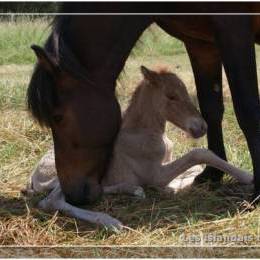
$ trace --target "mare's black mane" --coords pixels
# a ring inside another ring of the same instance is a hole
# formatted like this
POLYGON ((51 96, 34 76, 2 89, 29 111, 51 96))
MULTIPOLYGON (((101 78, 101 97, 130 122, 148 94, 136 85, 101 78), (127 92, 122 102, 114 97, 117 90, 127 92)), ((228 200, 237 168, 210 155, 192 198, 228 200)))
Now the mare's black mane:
MULTIPOLYGON (((87 81, 89 86, 93 86, 93 82, 90 78, 90 73, 88 73, 84 67, 73 54, 73 49, 70 45, 71 38, 68 34, 68 29, 73 20, 73 15, 57 15, 52 22, 52 32, 47 41, 44 47, 45 49, 50 55, 55 62, 59 65, 61 70, 67 72, 76 79, 87 81)), ((27 91, 27 106, 33 117, 43 126, 51 127, 54 108, 59 105, 59 100, 57 92, 55 88, 55 82, 51 75, 40 66, 41 65, 36 64, 27 91)), ((76 5, 73 3, 62 3, 59 8, 59 13, 68 13, 73 11, 78 12, 80 11, 79 7, 89 6, 87 4, 83 5, 76 5)), ((75 41, 78 39, 72 39, 75 41)))
MULTIPOLYGON (((37 63, 35 67, 30 81, 27 92, 27 106, 33 117, 43 126, 49 127, 51 125, 53 118, 53 110, 59 103, 57 92, 54 85, 54 80, 52 76, 45 70, 40 66, 37 63)), ((61 69, 67 71, 71 75, 78 79, 82 79, 87 80, 86 76, 86 72, 84 68, 79 63, 71 51, 67 43, 66 29, 71 21, 71 16, 64 16, 56 16, 52 22, 52 32, 46 42, 44 48, 51 56, 61 69)), ((59 11, 64 11, 62 5, 59 11)))

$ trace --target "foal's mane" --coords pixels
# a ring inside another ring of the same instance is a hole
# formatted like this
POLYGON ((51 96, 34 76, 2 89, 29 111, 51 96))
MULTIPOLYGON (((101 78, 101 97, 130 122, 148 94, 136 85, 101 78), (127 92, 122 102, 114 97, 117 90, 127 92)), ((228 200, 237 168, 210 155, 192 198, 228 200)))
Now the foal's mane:
MULTIPOLYGON (((152 84, 147 81, 148 80, 142 79, 138 84, 132 95, 131 100, 130 98, 129 104, 126 110, 124 111, 123 116, 123 117, 130 112, 130 113, 136 110, 138 111, 137 106, 138 101, 140 97, 141 93, 144 88, 147 88, 147 85, 152 84)), ((170 69, 166 65, 162 64, 158 64, 154 66, 153 67, 153 71, 157 72, 157 74, 162 74, 170 73, 170 69)), ((146 100, 147 99, 142 99, 142 101, 146 100)), ((151 93, 151 91, 147 92, 150 93, 151 93)))
MULTIPOLYGON (((40 66, 36 64, 28 87, 27 94, 27 106, 32 115, 40 124, 40 125, 50 127, 52 120, 52 114, 53 110, 59 103, 57 92, 55 88, 55 83, 53 77, 45 70, 40 66)), ((69 24, 71 20, 71 16, 56 16, 52 22, 52 32, 46 42, 44 48, 51 56, 55 62, 59 65, 61 69, 69 73, 74 77, 78 79, 87 80, 86 76, 87 74, 83 66, 80 65, 80 64, 69 48, 68 43, 66 32, 66 28, 69 24)))

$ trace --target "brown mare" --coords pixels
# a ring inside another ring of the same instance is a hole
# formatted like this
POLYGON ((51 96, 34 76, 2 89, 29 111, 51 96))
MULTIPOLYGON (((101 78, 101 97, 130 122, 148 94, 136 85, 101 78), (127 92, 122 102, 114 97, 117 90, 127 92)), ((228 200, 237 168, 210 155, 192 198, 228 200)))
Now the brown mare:
MULTIPOLYGON (((222 93, 221 66, 223 64, 227 75, 233 100, 235 110, 239 124, 245 135, 252 159, 254 172, 255 195, 260 194, 260 108, 257 81, 254 45, 260 38, 260 16, 130 16, 92 16, 84 15, 82 16, 59 16, 55 19, 52 32, 46 44, 44 49, 34 46, 38 61, 28 89, 28 106, 35 118, 42 124, 48 126, 52 129, 54 144, 57 170, 62 189, 67 200, 73 204, 82 204, 95 199, 101 194, 100 182, 105 171, 116 135, 120 126, 121 118, 120 109, 115 96, 115 83, 132 48, 144 30, 151 24, 155 22, 168 33, 184 42, 190 57, 195 78, 201 112, 208 125, 208 145, 211 150, 222 158, 226 159, 223 141, 221 124, 224 109, 222 93)), ((215 9, 220 12, 226 8, 232 9, 232 4, 225 5, 221 3, 203 3, 196 6, 195 12, 215 9)), ((198 182, 210 178, 214 181, 220 181, 222 172, 212 168, 206 168, 199 178, 198 182)), ((78 10, 73 9, 73 4, 62 5, 61 12, 66 13, 72 11, 87 12, 90 5, 82 3, 77 5, 78 10)), ((249 3, 235 5, 238 12, 260 9, 257 4, 249 3)), ((118 12, 127 10, 120 9, 120 4, 115 4, 118 12)))

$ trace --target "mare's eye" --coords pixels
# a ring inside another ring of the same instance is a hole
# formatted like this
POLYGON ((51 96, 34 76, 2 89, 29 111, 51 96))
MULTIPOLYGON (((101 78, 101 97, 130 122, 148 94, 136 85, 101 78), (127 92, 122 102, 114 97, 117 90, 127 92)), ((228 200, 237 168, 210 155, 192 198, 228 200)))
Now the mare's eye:
POLYGON ((53 121, 54 119, 55 123, 60 123, 62 121, 63 117, 62 115, 58 114, 53 116, 53 121))
POLYGON ((172 101, 176 100, 176 97, 172 95, 168 95, 167 98, 172 101))

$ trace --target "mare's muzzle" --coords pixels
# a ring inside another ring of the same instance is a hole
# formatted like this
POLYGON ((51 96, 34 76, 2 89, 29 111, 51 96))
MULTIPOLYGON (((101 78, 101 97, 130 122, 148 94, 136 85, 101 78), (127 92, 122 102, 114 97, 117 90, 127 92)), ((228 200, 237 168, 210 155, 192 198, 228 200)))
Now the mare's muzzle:
POLYGON ((81 184, 73 189, 72 191, 68 192, 69 191, 64 192, 65 198, 66 201, 71 204, 77 206, 83 205, 90 204, 96 201, 101 198, 102 194, 102 190, 101 185, 97 184, 93 184, 88 182, 83 183, 85 184, 81 184))

